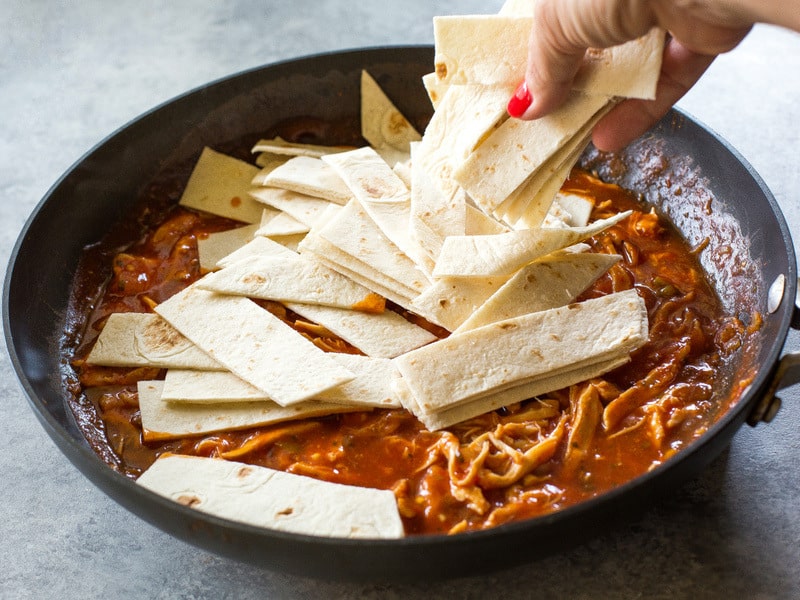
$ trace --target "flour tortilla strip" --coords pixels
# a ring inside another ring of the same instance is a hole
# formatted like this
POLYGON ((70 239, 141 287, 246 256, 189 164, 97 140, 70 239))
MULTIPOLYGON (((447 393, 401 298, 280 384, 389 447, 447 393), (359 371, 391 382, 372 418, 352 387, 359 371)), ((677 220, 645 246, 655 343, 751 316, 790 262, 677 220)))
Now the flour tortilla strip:
POLYGON ((379 154, 370 146, 364 147, 323 157, 321 160, 332 167, 339 177, 343 180, 357 200, 364 202, 383 202, 390 203, 406 201, 409 194, 408 188, 379 154))
POLYGON ((353 257, 344 253, 338 248, 323 238, 319 237, 312 230, 299 245, 298 250, 301 254, 309 255, 322 264, 336 271, 389 300, 411 311, 411 300, 415 293, 380 273, 370 269, 369 265, 362 263, 353 257), (351 266, 358 270, 352 270, 351 266))
POLYGON ((192 285, 156 307, 155 311, 180 332, 235 374, 267 393, 271 399, 285 407, 313 397, 320 392, 350 380, 355 376, 342 367, 311 342, 279 319, 247 298, 216 294, 192 285))
MULTIPOLYGON (((314 398, 312 402, 324 402, 356 408, 370 408, 374 407, 395 408, 400 406, 399 400, 395 397, 389 384, 396 371, 394 363, 387 358, 376 358, 358 355, 331 353, 331 357, 355 374, 355 379, 319 394, 314 398)), ((204 371, 177 369, 171 369, 167 371, 160 397, 163 402, 206 404, 215 404, 243 402, 272 402, 264 392, 227 371, 204 371)), ((219 407, 219 412, 224 412, 224 407, 219 407)))
POLYGON ((205 270, 211 271, 217 268, 217 263, 226 256, 245 245, 254 238, 260 226, 259 224, 252 224, 226 231, 212 233, 204 237, 198 237, 197 241, 200 267, 205 270))
POLYGON ((416 245, 410 237, 408 223, 410 216, 411 191, 379 154, 369 146, 322 158, 330 165, 349 187, 354 197, 387 238, 409 257, 417 255, 416 245))
POLYGON ((438 255, 446 235, 443 230, 454 229, 464 231, 466 197, 460 187, 450 198, 446 198, 443 190, 423 167, 421 161, 415 159, 420 145, 415 143, 412 147, 412 179, 408 226, 410 235, 418 251, 417 255, 413 257, 417 263, 426 265, 426 273, 430 273, 433 268, 430 264, 438 255))
POLYGON ((251 181, 258 171, 257 167, 240 160, 217 152, 207 147, 202 152, 189 178, 179 203, 183 206, 247 223, 260 223, 263 207, 248 195, 251 181))
POLYGON ((607 97, 589 96, 573 93, 564 105, 556 111, 542 118, 531 121, 508 119, 488 136, 454 172, 454 178, 466 191, 479 207, 488 213, 493 213, 501 203, 516 190, 554 154, 580 131, 585 123, 608 105, 607 97))
MULTIPOLYGON (((524 79, 527 63, 528 40, 533 23, 533 17, 510 15, 506 13, 497 15, 434 16, 435 71, 441 84, 517 85, 524 79)), ((589 49, 572 88, 596 95, 654 99, 661 68, 665 31, 655 28, 643 37, 610 49, 589 49)))
POLYGON ((610 102, 602 108, 568 141, 549 158, 496 209, 497 216, 502 217, 504 221, 510 224, 521 221, 527 227, 540 227, 555 197, 588 143, 593 129, 599 119, 614 105, 610 102))
MULTIPOLYGON (((409 190, 411 186, 411 162, 409 157, 409 160, 401 162, 396 163, 392 168, 393 171, 398 177, 404 183, 409 190)), ((418 141, 413 143, 419 143, 418 141)))
POLYGON ((499 15, 521 17, 532 17, 534 14, 535 3, 528 0, 506 0, 498 12, 499 15))
POLYGON ((387 310, 379 314, 310 304, 286 303, 286 307, 307 319, 322 326, 354 346, 368 356, 376 358, 393 358, 438 339, 427 330, 410 322, 394 311, 387 310))
POLYGON ((495 235, 477 236, 454 236, 446 239, 434 271, 434 277, 470 277, 511 276, 521 267, 552 252, 568 247, 592 236, 615 224, 630 215, 630 210, 606 219, 596 221, 586 227, 565 229, 561 228, 543 228, 519 230, 495 235))
POLYGON ((565 211, 569 216, 567 223, 573 227, 585 227, 588 223, 594 206, 594 202, 588 198, 574 194, 569 194, 560 192, 555 197, 554 204, 561 210, 565 211))
POLYGON ((274 240, 264 237, 255 237, 248 243, 221 259, 217 264, 217 268, 224 268, 234 263, 254 257, 287 257, 290 259, 297 254, 274 240))
POLYGON ((250 182, 254 185, 263 185, 263 182, 269 173, 279 166, 285 163, 290 157, 282 155, 277 155, 265 152, 258 155, 255 160, 256 164, 260 169, 250 182))
POLYGON ((270 172, 263 180, 263 186, 281 188, 343 205, 352 197, 350 190, 333 169, 319 158, 299 156, 290 159, 270 172))
POLYGON ((431 431, 439 430, 506 406, 552 392, 600 376, 629 362, 629 355, 595 363, 569 370, 503 391, 490 394, 467 403, 434 413, 422 413, 416 414, 417 418, 431 431))
POLYGON ((277 155, 293 157, 294 156, 303 156, 315 158, 320 158, 325 155, 345 151, 350 148, 343 146, 331 146, 289 142, 278 136, 271 139, 263 139, 258 141, 250 151, 254 153, 267 153, 277 155))
POLYGON ((270 187, 252 188, 249 193, 257 201, 284 212, 305 225, 312 227, 322 219, 332 206, 339 206, 327 200, 314 197, 294 191, 270 187))
POLYGON ((427 93, 434 111, 438 109, 441 101, 448 89, 450 85, 440 82, 436 72, 432 72, 423 76, 422 79, 423 85, 427 93))
POLYGON ((443 327, 449 331, 454 331, 466 320, 507 281, 508 277, 492 277, 488 278, 442 278, 437 280, 421 294, 412 300, 412 311, 424 317, 431 322, 443 327))
POLYGON ((398 162, 402 162, 408 159, 409 153, 409 143, 420 140, 421 136, 402 113, 397 108, 367 71, 362 71, 361 80, 361 128, 362 136, 384 159, 391 166, 398 162))
POLYGON ((479 86, 454 86, 449 89, 426 129, 422 142, 412 147, 411 228, 412 236, 431 259, 436 260, 446 237, 453 235, 464 235, 466 227, 466 192, 454 177, 455 167, 466 159, 470 154, 506 115, 506 102, 512 90, 479 86))
POLYGON ((136 482, 157 494, 204 513, 258 527, 307 535, 332 538, 391 539, 405 536, 394 493, 390 490, 382 490, 337 484, 257 466, 219 459, 170 455, 159 458, 136 482))
POLYGON ((502 233, 510 230, 507 226, 473 206, 468 204, 466 208, 465 235, 489 235, 502 233))
POLYGON ((207 370, 220 370, 224 367, 180 333, 158 315, 150 313, 111 313, 86 360, 90 364, 114 367, 188 368, 207 370))
POLYGON ((423 412, 438 412, 470 401, 490 393, 504 390, 575 368, 616 358, 627 354, 647 341, 648 333, 646 306, 634 289, 575 304, 510 319, 454 335, 396 358, 395 362, 423 412))
POLYGON ((549 255, 520 269, 453 333, 458 333, 500 321, 534 312, 538 312, 566 305, 572 302, 595 281, 613 265, 620 260, 621 256, 591 253, 557 252, 549 255))
POLYGON ((487 138, 489 134, 508 118, 507 103, 515 88, 510 86, 456 85, 448 89, 427 127, 421 143, 422 149, 420 156, 424 156, 438 149, 452 159, 456 164, 460 164, 487 138))
MULTIPOLYGON (((163 381, 143 381, 138 383, 139 401, 143 430, 143 437, 146 442, 163 441, 197 435, 225 431, 233 431, 293 420, 323 416, 356 410, 364 410, 364 408, 349 407, 336 403, 313 401, 306 401, 287 407, 281 406, 271 401, 262 400, 242 402, 226 402, 201 404, 188 402, 168 402, 161 399, 162 390, 165 385, 163 381)), ((221 377, 229 373, 223 371, 211 377, 221 377)))
POLYGON ((303 255, 296 254, 276 256, 256 256, 232 263, 225 268, 202 278, 196 283, 199 288, 224 294, 230 294, 283 302, 296 302, 378 313, 383 312, 385 302, 383 298, 337 272, 303 255))
POLYGON ((359 271, 357 262, 369 266, 369 273, 365 272, 365 276, 372 277, 376 272, 397 283, 400 287, 409 290, 412 297, 422 291, 431 282, 410 257, 405 254, 386 236, 358 202, 353 200, 344 207, 329 221, 315 232, 346 254, 358 260, 353 266, 341 263, 355 271, 359 271))
POLYGON ((257 236, 271 237, 304 234, 310 230, 310 226, 299 221, 287 213, 283 212, 272 214, 263 219, 256 233, 257 236))

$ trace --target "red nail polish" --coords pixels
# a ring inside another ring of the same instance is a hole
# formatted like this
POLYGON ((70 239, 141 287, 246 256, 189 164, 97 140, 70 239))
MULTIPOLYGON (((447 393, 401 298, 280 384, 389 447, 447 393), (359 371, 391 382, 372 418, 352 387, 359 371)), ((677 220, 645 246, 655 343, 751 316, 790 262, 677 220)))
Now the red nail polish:
POLYGON ((525 82, 523 81, 516 89, 507 106, 507 112, 511 117, 518 118, 523 115, 532 103, 532 98, 525 82))

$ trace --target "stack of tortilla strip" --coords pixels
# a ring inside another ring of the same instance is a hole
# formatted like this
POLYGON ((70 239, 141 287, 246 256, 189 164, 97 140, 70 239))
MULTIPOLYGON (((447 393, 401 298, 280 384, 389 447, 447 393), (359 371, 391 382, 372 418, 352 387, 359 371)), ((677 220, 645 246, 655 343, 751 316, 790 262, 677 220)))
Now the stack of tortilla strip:
MULTIPOLYGON (((593 124, 621 96, 652 97, 660 63, 661 31, 610 51, 591 53, 568 104, 551 116, 531 123, 508 119, 504 104, 525 73, 524 48, 531 25, 530 4, 508 0, 499 15, 435 18, 436 70, 423 80, 436 112, 421 137, 367 72, 362 74, 362 135, 371 145, 363 148, 330 147, 263 139, 254 146, 257 167, 207 148, 203 151, 180 202, 183 206, 239 220, 244 226, 199 240, 201 263, 208 273, 190 287, 155 307, 155 314, 111 314, 87 361, 99 365, 160 367, 167 370, 164 381, 141 381, 138 387, 145 440, 162 440, 349 411, 404 407, 431 430, 441 429, 483 413, 595 377, 623 364, 648 338, 647 312, 639 295, 631 290, 577 303, 575 299, 620 258, 589 253, 583 241, 625 218, 627 214, 589 223, 592 200, 558 191, 585 144, 593 124), (303 331, 339 336, 362 355, 324 353, 303 331), (256 301, 278 302, 307 321, 292 329, 256 301), (441 339, 392 309, 391 303, 451 332, 441 339)), ((148 478, 156 491, 172 495, 164 481, 182 468, 159 460, 148 478)), ((216 472, 221 466, 203 464, 201 471, 216 472)))

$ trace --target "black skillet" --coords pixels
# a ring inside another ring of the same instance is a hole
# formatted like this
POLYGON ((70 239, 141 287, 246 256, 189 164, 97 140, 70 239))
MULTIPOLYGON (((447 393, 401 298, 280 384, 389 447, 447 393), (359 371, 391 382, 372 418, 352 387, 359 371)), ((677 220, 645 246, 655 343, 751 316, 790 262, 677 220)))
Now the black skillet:
POLYGON ((608 156, 589 150, 582 159, 584 165, 641 193, 670 217, 693 245, 709 244, 699 254, 728 310, 747 319, 757 310, 765 320, 740 362, 727 371, 715 396, 726 406, 732 384, 754 373, 752 384, 700 439, 658 468, 602 496, 554 514, 489 530, 452 536, 413 537, 390 541, 355 541, 288 534, 248 526, 205 515, 152 494, 107 466, 87 445, 66 402, 62 379, 63 359, 60 348, 71 281, 83 248, 99 240, 112 225, 126 215, 147 183, 163 169, 194 160, 204 145, 220 147, 267 132, 276 124, 299 116, 319 117, 327 122, 358 122, 360 69, 367 68, 398 106, 415 123, 424 124, 432 110, 419 78, 433 68, 431 47, 393 47, 322 55, 266 66, 209 84, 156 108, 108 137, 81 159, 49 190, 26 224, 12 253, 4 287, 3 320, 10 357, 38 420, 68 459, 102 490, 132 512, 170 534, 211 551, 274 570, 330 579, 369 580, 422 580, 480 573, 529 561, 580 542, 636 512, 702 469, 726 446, 743 421, 767 418, 777 405, 773 390, 796 376, 795 356, 780 357, 793 314, 797 278, 793 244, 775 199, 749 165, 723 141, 687 116, 674 111, 622 155, 608 156), (774 306, 767 306, 771 289, 774 306))

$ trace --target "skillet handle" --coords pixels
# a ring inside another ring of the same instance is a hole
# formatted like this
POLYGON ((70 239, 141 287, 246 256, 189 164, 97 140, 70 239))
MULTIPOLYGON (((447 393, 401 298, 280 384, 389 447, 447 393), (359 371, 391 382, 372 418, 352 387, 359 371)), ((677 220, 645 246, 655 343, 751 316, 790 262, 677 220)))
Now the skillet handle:
MULTIPOLYGON (((775 395, 778 391, 800 382, 800 353, 790 353, 783 356, 778 363, 773 374, 769 387, 746 420, 749 425, 754 426, 761 422, 769 423, 777 413, 781 406, 781 399, 775 395)), ((791 324, 792 329, 800 330, 800 288, 798 288, 791 324)))

